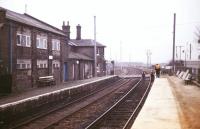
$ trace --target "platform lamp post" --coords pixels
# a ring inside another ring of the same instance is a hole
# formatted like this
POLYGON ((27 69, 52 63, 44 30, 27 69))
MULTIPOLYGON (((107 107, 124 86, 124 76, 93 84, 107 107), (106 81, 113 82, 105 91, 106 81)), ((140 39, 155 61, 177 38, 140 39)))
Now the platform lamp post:
POLYGON ((111 76, 112 75, 116 74, 115 73, 115 68, 114 64, 115 66, 114 61, 113 59, 111 62, 112 66, 111 76))
POLYGON ((76 60, 76 63, 78 71, 78 74, 77 77, 79 81, 81 79, 80 75, 81 77, 80 72, 80 64, 79 60, 76 60))
POLYGON ((151 66, 151 56, 152 54, 149 48, 146 53, 147 55, 147 68, 151 66))
POLYGON ((146 53, 147 57, 147 67, 146 65, 147 69, 149 65, 149 56, 148 49, 146 53))
POLYGON ((151 57, 152 53, 153 52, 149 51, 149 64, 151 68, 151 57))
POLYGON ((52 65, 53 55, 49 55, 48 62, 48 75, 52 75, 52 65))
POLYGON ((186 54, 186 49, 182 51, 185 55, 184 66, 186 69, 186 56, 187 52, 186 54))

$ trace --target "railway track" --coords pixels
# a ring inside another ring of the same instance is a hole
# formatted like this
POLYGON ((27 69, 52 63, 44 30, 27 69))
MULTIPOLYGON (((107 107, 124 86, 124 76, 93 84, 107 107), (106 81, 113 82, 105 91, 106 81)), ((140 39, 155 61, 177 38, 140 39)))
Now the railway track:
POLYGON ((123 97, 109 109, 88 126, 85 128, 88 129, 129 129, 133 123, 133 121, 136 117, 138 113, 139 107, 141 107, 143 103, 145 98, 147 95, 150 88, 151 83, 150 78, 140 82, 136 85, 123 97))
POLYGON ((43 109, 39 110, 33 114, 25 118, 26 119, 17 120, 12 123, 10 123, 10 125, 5 127, 5 129, 9 128, 10 129, 22 128, 28 124, 38 120, 39 119, 49 115, 50 114, 58 111, 75 103, 77 103, 97 93, 109 87, 114 83, 114 84, 117 83, 121 82, 121 79, 120 79, 115 82, 109 83, 107 85, 99 86, 94 90, 91 92, 92 91, 88 91, 88 94, 79 94, 81 95, 77 94, 76 96, 70 96, 70 97, 65 99, 64 101, 58 102, 54 105, 51 105, 43 107, 41 108, 43 109))
POLYGON ((122 79, 118 81, 113 83, 103 87, 105 87, 88 95, 80 98, 77 100, 73 100, 75 101, 66 104, 62 104, 62 106, 59 106, 59 108, 54 109, 44 113, 39 113, 42 115, 38 115, 29 120, 19 124, 16 126, 13 127, 16 128, 21 128, 19 129, 25 128, 29 129, 31 128, 35 129, 34 128, 40 129, 41 128, 50 128, 60 121, 64 119, 72 114, 78 110, 82 109, 94 101, 103 97, 104 96, 105 96, 111 92, 113 92, 119 88, 125 85, 127 85, 127 83, 132 83, 135 81, 136 83, 136 80, 134 80, 122 79), (99 97, 98 95, 99 93, 99 97))

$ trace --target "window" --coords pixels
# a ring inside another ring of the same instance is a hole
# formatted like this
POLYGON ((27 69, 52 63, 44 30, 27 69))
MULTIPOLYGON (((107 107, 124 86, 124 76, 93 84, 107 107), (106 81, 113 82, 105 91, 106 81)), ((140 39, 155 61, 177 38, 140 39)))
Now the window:
POLYGON ((30 36, 27 36, 26 39, 27 43, 26 44, 27 46, 31 46, 31 40, 30 36))
POLYGON ((47 39, 43 39, 43 43, 44 49, 47 49, 47 39))
POLYGON ((54 39, 52 39, 52 50, 55 50, 60 51, 60 40, 54 39))
POLYGON ((20 46, 21 46, 21 35, 19 34, 17 34, 17 45, 20 46))
POLYGON ((43 49, 47 49, 47 37, 37 35, 36 44, 37 48, 43 49))
POLYGON ((30 69, 31 67, 31 60, 29 59, 17 59, 17 69, 30 69))
POLYGON ((48 61, 46 60, 37 60, 37 68, 48 68, 48 61))
POLYGON ((47 68, 47 64, 43 64, 43 67, 46 68, 47 68))
POLYGON ((60 61, 56 60, 53 60, 52 65, 53 63, 53 68, 59 68, 60 66, 60 61))
POLYGON ((97 56, 100 55, 100 48, 97 48, 97 56))
POLYGON ((97 72, 100 72, 100 64, 97 64, 97 68, 96 66, 97 72))
POLYGON ((200 60, 200 55, 198 55, 198 59, 200 60))
POLYGON ((20 69, 20 64, 17 64, 17 69, 20 69))
POLYGON ((26 46, 26 36, 24 35, 20 35, 22 36, 21 41, 22 46, 26 46))
POLYGON ((32 65, 28 64, 27 63, 27 68, 32 68, 30 66, 32 65))
POLYGON ((17 46, 19 46, 30 47, 31 45, 31 37, 28 35, 17 33, 17 39, 16 37, 17 41, 17 46))
POLYGON ((39 64, 39 67, 42 68, 43 68, 43 64, 39 64))
POLYGON ((36 43, 37 49, 39 47, 40 43, 40 39, 38 38, 36 39, 36 43))
POLYGON ((89 66, 86 62, 84 68, 85 70, 85 72, 86 74, 89 70, 89 66))

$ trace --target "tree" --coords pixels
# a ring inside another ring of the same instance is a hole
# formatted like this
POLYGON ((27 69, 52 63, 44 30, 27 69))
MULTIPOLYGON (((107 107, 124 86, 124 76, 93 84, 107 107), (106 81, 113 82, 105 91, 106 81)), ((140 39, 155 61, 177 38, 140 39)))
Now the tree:
POLYGON ((200 43, 200 28, 197 28, 197 32, 195 32, 195 36, 196 35, 198 39, 198 43, 200 43))

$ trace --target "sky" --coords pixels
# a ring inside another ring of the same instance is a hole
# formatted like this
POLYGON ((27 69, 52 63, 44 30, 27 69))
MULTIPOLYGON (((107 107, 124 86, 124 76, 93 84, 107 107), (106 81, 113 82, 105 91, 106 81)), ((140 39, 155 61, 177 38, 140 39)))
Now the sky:
POLYGON ((0 0, 0 6, 19 13, 25 13, 25 5, 27 6, 26 13, 31 15, 56 27, 61 29, 64 20, 66 24, 68 20, 71 27, 71 38, 76 38, 76 27, 79 23, 82 28, 82 39, 94 39, 94 16, 96 16, 96 40, 101 43, 107 46, 105 50, 105 58, 108 60, 127 61, 134 62, 147 62, 147 51, 151 51, 151 63, 167 63, 172 59, 173 33, 173 16, 176 12, 176 46, 185 46, 191 43, 194 48, 198 38, 195 34, 200 26, 200 0, 55 0, 0 0))

